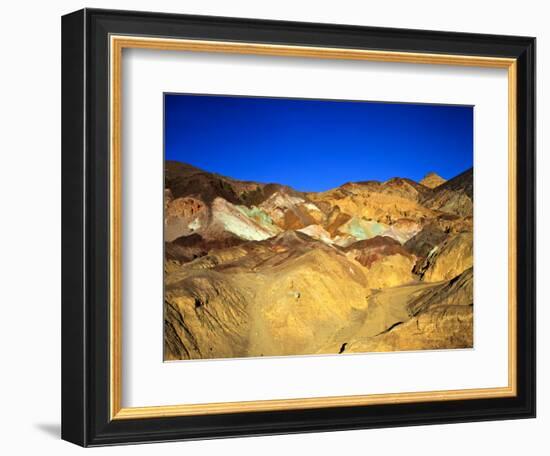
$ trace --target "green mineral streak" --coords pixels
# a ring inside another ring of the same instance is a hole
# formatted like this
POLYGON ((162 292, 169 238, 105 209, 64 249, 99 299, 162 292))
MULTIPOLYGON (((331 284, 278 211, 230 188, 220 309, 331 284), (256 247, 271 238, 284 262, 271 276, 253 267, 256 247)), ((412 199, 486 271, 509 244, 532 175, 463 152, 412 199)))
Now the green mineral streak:
POLYGON ((368 221, 362 220, 356 217, 353 217, 349 224, 348 223, 347 232, 358 240, 362 240, 369 239, 376 236, 381 235, 386 231, 387 227, 382 224, 372 221, 368 221))
POLYGON ((263 240, 272 236, 269 233, 256 228, 252 224, 248 224, 243 220, 241 220, 237 217, 230 214, 222 213, 218 214, 219 219, 223 224, 225 229, 230 232, 235 234, 241 238, 248 240, 263 240))
POLYGON ((267 213, 261 209, 255 206, 250 207, 244 206, 236 206, 238 210, 248 217, 252 218, 259 222, 262 225, 269 229, 273 227, 273 221, 267 213))

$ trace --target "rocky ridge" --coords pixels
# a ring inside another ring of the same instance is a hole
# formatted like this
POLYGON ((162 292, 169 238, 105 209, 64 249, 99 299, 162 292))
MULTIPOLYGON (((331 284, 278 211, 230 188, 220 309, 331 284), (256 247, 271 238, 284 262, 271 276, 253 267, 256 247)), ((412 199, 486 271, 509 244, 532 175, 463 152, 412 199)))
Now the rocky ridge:
POLYGON ((472 347, 473 340, 473 169, 447 181, 431 173, 419 183, 403 178, 394 178, 384 182, 370 181, 347 183, 337 188, 320 193, 300 192, 283 185, 240 181, 176 162, 165 162, 165 337, 164 352, 166 360, 309 354, 318 354, 472 347))

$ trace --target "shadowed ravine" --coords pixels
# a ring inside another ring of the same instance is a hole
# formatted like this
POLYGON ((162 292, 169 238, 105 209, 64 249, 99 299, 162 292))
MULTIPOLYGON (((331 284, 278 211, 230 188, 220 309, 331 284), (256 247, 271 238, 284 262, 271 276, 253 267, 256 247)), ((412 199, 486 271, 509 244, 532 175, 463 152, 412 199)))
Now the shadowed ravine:
POLYGON ((165 360, 313 354, 330 354, 379 351, 464 348, 473 346, 473 169, 469 170, 446 182, 432 172, 420 183, 398 177, 384 182, 369 181, 345 184, 335 189, 319 193, 302 193, 282 185, 244 182, 206 172, 178 162, 166 162, 165 186, 165 360))

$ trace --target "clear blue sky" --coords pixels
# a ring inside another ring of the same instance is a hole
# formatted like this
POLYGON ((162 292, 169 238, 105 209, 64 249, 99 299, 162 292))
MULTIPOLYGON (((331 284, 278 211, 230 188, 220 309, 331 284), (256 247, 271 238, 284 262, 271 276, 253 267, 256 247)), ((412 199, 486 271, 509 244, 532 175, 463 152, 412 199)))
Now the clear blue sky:
POLYGON ((165 94, 165 159, 185 162, 206 170, 239 179, 268 183, 273 182, 285 184, 302 191, 323 191, 351 181, 376 180, 384 181, 392 177, 406 177, 418 181, 428 172, 433 171, 448 179, 473 166, 473 107, 463 106, 366 102, 171 94, 165 94))

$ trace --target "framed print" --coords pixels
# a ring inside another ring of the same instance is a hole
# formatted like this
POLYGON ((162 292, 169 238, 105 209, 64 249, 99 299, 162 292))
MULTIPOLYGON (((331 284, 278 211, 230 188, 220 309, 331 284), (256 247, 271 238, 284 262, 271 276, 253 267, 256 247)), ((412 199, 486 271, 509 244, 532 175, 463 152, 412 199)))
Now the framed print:
POLYGON ((86 9, 62 17, 63 270, 62 307, 62 438, 83 446, 535 417, 535 84, 535 38, 86 9))

